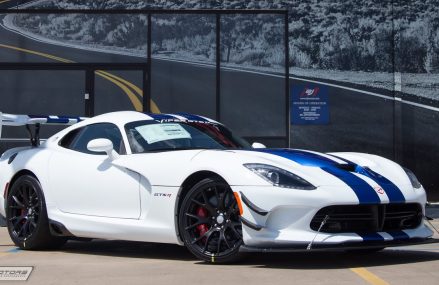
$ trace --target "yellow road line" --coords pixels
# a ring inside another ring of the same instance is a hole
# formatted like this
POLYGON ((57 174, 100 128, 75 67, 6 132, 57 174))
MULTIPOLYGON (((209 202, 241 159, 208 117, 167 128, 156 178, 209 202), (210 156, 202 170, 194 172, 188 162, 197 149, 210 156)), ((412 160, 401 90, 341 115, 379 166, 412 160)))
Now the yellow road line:
POLYGON ((4 1, 0 1, 0 4, 5 3, 11 1, 9 0, 2 0, 4 1))
POLYGON ((118 86, 126 93, 133 104, 137 112, 138 111, 142 111, 143 106, 142 105, 142 104, 136 95, 127 87, 120 82, 104 74, 99 71, 96 71, 96 74, 112 82, 118 86))
POLYGON ((11 254, 12 253, 6 252, 0 252, 0 257, 3 257, 11 254))
POLYGON ((28 53, 51 59, 62 62, 67 63, 74 63, 73 61, 59 57, 44 53, 27 49, 17 47, 8 45, 0 44, 0 47, 11 49, 28 53))
POLYGON ((389 283, 385 281, 376 275, 367 270, 367 269, 361 267, 359 268, 350 268, 350 270, 358 275, 370 284, 375 285, 389 285, 389 283))
MULTIPOLYGON (((129 88, 124 85, 125 84, 132 88, 140 97, 143 97, 143 92, 140 88, 128 81, 120 77, 104 71, 100 70, 96 71, 97 75, 110 81, 116 85, 120 88, 125 92, 132 103, 136 111, 142 111, 143 107, 142 103, 140 101, 137 97, 129 88)), ((11 49, 32 54, 51 59, 57 61, 67 63, 74 63, 74 61, 44 53, 32 50, 17 47, 8 45, 0 44, 0 47, 11 49)), ((158 107, 152 99, 151 102, 151 111, 155 113, 161 113, 158 107)))
MULTIPOLYGON (((100 70, 98 70, 102 73, 108 76, 116 79, 127 85, 133 89, 139 96, 143 97, 143 92, 140 88, 128 81, 122 78, 118 77, 113 74, 100 70)), ((161 113, 158 107, 152 99, 151 101, 151 111, 154 113, 161 113)))

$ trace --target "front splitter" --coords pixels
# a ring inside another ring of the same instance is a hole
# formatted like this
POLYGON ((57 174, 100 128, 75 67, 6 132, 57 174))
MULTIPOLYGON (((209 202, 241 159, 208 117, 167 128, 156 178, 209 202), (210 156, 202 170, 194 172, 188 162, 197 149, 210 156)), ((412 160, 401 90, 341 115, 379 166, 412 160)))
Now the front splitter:
POLYGON ((274 247, 258 247, 242 245, 240 248, 240 252, 303 252, 326 251, 341 251, 352 250, 371 249, 375 249, 389 247, 395 247, 415 245, 430 244, 439 243, 439 239, 429 238, 426 239, 416 238, 406 240, 388 241, 378 241, 356 242, 349 242, 334 244, 321 244, 317 243, 313 244, 310 249, 308 249, 309 243, 303 244, 274 247))

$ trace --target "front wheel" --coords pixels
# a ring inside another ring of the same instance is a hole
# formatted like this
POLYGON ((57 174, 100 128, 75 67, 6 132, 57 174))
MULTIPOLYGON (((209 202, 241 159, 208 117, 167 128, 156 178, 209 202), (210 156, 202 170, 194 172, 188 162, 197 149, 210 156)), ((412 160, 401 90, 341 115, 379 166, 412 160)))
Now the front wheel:
POLYGON ((6 220, 9 234, 13 242, 22 249, 34 250, 35 249, 51 249, 56 248, 62 245, 66 242, 66 238, 62 237, 55 237, 50 234, 49 225, 44 196, 39 181, 34 177, 29 175, 25 175, 18 178, 11 187, 7 198, 6 209, 6 220))
POLYGON ((182 239, 189 251, 202 260, 213 263, 223 263, 235 261, 240 257, 239 249, 242 244, 242 229, 237 202, 231 189, 225 182, 219 179, 208 178, 201 181, 191 188, 182 203, 179 213, 179 228, 182 239))

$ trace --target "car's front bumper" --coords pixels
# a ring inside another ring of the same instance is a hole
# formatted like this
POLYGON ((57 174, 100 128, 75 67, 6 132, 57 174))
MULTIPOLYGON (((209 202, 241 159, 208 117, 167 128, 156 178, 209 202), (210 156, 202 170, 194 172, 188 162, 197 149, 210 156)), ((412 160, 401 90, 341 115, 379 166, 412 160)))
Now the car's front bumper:
MULTIPOLYGON (((297 250, 304 250, 312 243, 311 248, 340 248, 369 246, 376 247, 394 246, 424 242, 433 236, 433 231, 422 223, 418 227, 401 231, 375 232, 366 234, 354 232, 332 233, 315 231, 311 229, 310 224, 313 218, 319 210, 325 207, 335 205, 358 205, 358 201, 354 195, 343 195, 343 189, 328 187, 311 191, 288 189, 282 189, 278 187, 266 187, 232 186, 232 190, 240 194, 241 200, 247 198, 246 203, 242 202, 243 236, 245 248, 267 249, 286 248, 297 250)), ((422 214, 425 214, 425 193, 420 192, 405 198, 407 203, 416 203, 422 205, 422 214)))

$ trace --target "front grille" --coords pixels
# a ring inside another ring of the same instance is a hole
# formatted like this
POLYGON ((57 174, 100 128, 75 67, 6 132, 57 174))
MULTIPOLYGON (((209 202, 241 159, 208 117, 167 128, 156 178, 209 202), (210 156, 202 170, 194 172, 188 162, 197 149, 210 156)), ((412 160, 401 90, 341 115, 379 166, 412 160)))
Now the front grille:
POLYGON ((420 204, 414 203, 409 203, 405 204, 371 205, 339 205, 326 207, 319 210, 312 220, 310 226, 313 231, 318 231, 320 226, 325 217, 330 216, 322 227, 320 231, 328 233, 354 232, 363 233, 367 233, 385 231, 395 231, 407 229, 413 229, 419 226, 422 221, 422 208, 420 204))

